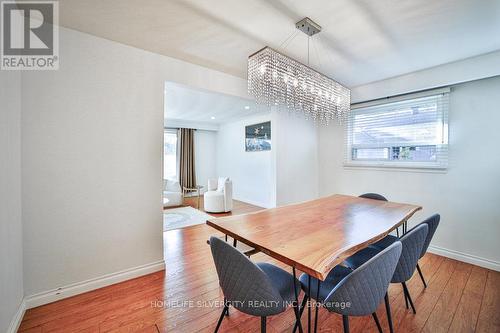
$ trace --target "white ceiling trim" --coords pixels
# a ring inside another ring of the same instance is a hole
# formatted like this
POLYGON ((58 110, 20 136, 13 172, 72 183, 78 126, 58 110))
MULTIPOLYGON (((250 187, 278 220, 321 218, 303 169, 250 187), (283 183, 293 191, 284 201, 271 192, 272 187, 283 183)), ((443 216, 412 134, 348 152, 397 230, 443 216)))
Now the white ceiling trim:
POLYGON ((351 102, 356 103, 403 94, 454 85, 460 83, 496 76, 500 75, 500 51, 490 53, 419 71, 400 76, 387 79, 352 88, 351 93, 351 102))

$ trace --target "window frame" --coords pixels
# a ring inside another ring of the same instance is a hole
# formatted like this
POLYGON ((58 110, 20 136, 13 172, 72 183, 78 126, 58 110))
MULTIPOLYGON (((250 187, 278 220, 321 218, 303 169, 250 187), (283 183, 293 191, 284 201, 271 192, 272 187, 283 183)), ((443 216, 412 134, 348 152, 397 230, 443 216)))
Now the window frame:
POLYGON ((345 135, 344 150, 345 148, 344 167, 361 167, 389 169, 410 169, 447 170, 448 166, 449 134, 448 114, 449 110, 449 98, 450 88, 447 87, 418 93, 408 94, 361 103, 352 104, 350 113, 344 127, 345 135), (439 120, 442 122, 441 132, 441 143, 431 144, 427 142, 414 142, 388 143, 386 146, 377 144, 353 144, 354 129, 353 118, 356 115, 375 111, 369 108, 378 107, 379 109, 385 105, 392 106, 399 102, 407 103, 413 99, 417 103, 426 98, 432 98, 438 96, 438 107, 441 112, 439 120), (429 146, 436 147, 436 161, 391 160, 391 155, 394 147, 422 147, 429 146), (379 159, 354 159, 354 149, 362 149, 365 148, 388 148, 388 157, 379 159))
MULTIPOLYGON (((178 181, 179 179, 179 169, 180 157, 180 153, 179 130, 176 128, 169 128, 165 127, 164 129, 163 136, 167 133, 176 135, 176 166, 175 164, 176 173, 174 179, 178 181)), ((163 149, 162 162, 162 166, 163 180, 171 179, 172 178, 167 178, 164 171, 165 171, 165 137, 163 140, 163 149)))

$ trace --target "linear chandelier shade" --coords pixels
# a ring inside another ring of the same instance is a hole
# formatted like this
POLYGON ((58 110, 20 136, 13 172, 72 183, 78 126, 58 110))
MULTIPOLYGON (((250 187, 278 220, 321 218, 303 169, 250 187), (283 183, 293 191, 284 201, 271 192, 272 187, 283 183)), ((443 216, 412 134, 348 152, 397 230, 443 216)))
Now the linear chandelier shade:
POLYGON ((250 56, 248 60, 248 90, 250 95, 255 98, 256 102, 270 107, 303 113, 306 118, 311 118, 318 122, 326 124, 335 119, 341 122, 347 119, 350 109, 350 92, 348 88, 307 66, 269 47, 264 48, 250 56))

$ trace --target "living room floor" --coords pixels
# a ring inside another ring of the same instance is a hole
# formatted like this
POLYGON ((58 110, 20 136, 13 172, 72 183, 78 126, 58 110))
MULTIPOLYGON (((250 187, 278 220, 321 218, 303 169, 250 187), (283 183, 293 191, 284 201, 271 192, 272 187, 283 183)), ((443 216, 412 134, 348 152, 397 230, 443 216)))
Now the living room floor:
MULTIPOLYGON (((233 198, 233 211, 226 213, 206 213, 214 217, 220 217, 232 215, 239 215, 258 211, 264 209, 264 208, 241 201, 235 200, 233 198)), ((199 209, 198 206, 198 198, 195 196, 191 197, 186 197, 184 200, 184 206, 190 206, 201 211, 205 212, 203 208, 204 207, 203 196, 200 197, 199 202, 199 209)), ((164 209, 168 210, 169 208, 164 209)), ((171 207, 174 208, 176 207, 171 207)))

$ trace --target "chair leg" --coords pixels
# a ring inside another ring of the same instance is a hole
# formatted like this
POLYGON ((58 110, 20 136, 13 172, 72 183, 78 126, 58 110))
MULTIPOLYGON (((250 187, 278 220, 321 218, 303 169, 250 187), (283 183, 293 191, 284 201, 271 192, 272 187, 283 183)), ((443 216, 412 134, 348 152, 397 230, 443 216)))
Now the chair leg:
POLYGON ((342 317, 343 319, 343 323, 344 333, 349 333, 349 320, 347 315, 343 315, 342 317))
POLYGON ((410 308, 409 307, 408 300, 406 292, 404 285, 404 283, 402 283, 403 288, 403 292, 404 296, 406 309, 410 308))
POLYGON ((229 316, 229 306, 227 302, 226 298, 224 298, 225 312, 224 311, 225 315, 225 316, 229 316))
MULTIPOLYGON (((300 319, 303 313, 307 302, 309 298, 307 294, 304 297, 302 302, 301 305, 299 313, 299 317, 300 319)), ((298 327, 298 322, 296 321, 294 326, 293 333, 295 333, 298 327)))
POLYGON ((424 288, 427 288, 427 285, 421 270, 418 263, 417 264, 417 270, 422 281, 424 285, 424 288))
POLYGON ((390 333, 392 333, 394 332, 393 327, 391 311, 388 294, 386 292, 385 298, 385 302, 386 310, 388 321, 390 333))
POLYGON ((226 312, 228 308, 228 307, 229 306, 225 305, 223 310, 222 311, 221 316, 220 316, 216 327, 214 332, 217 333, 219 329, 226 312))
POLYGON ((266 316, 262 316, 261 319, 261 333, 266 333, 266 316))
POLYGON ((409 302, 414 314, 416 314, 416 310, 413 303, 409 292, 405 282, 403 282, 403 287, 409 302))
POLYGON ((375 312, 373 313, 372 314, 373 317, 379 332, 379 333, 383 333, 383 331, 378 318, 376 313, 375 312))

